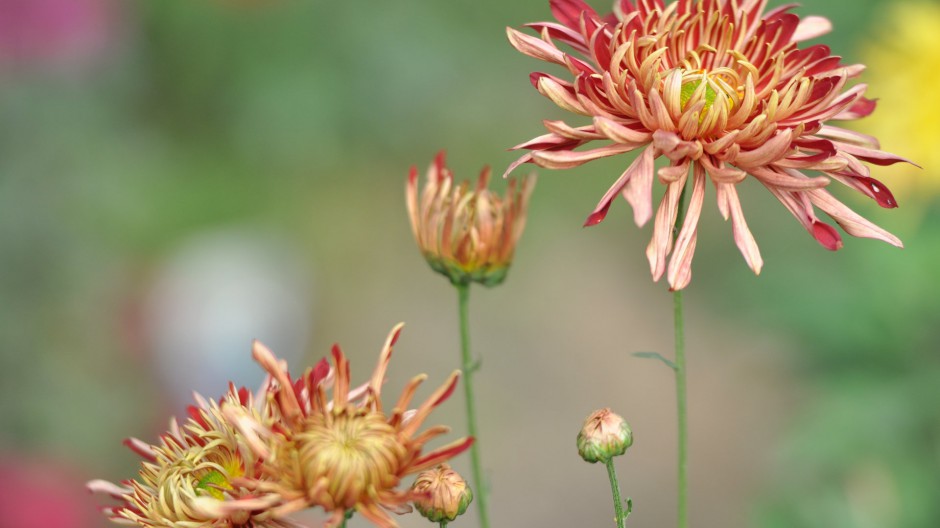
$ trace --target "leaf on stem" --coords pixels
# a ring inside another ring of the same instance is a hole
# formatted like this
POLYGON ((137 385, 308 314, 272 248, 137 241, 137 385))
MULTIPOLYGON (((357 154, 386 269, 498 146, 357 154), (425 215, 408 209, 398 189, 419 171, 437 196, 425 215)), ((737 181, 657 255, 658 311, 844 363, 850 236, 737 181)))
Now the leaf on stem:
POLYGON ((656 359, 660 361, 673 370, 677 370, 676 364, 660 354, 656 352, 636 352, 631 355, 636 357, 648 359, 656 359))

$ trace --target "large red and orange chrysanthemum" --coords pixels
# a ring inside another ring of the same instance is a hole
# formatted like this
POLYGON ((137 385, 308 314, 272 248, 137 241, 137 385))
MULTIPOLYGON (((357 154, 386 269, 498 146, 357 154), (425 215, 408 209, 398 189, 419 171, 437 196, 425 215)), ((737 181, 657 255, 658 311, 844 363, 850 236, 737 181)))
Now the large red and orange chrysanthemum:
POLYGON ((831 125, 830 121, 859 119, 874 111, 874 101, 864 98, 865 84, 846 85, 864 69, 861 65, 842 65, 824 44, 799 48, 802 42, 828 32, 832 25, 822 17, 799 18, 786 6, 765 12, 766 0, 681 0, 665 5, 662 0, 616 0, 613 14, 602 16, 581 0, 550 0, 551 10, 558 22, 529 23, 538 38, 508 27, 509 42, 522 53, 565 68, 566 78, 536 71, 530 77, 537 90, 563 109, 591 118, 589 125, 573 126, 561 121, 544 121, 549 132, 514 148, 529 151, 509 167, 528 162, 554 169, 575 167, 596 159, 637 151, 636 158, 598 203, 584 225, 601 223, 615 197, 621 193, 633 208, 635 221, 640 227, 653 217, 653 173, 667 187, 656 212, 652 238, 646 250, 654 280, 666 275, 671 289, 680 290, 689 284, 698 223, 708 180, 714 185, 720 213, 731 220, 735 241, 750 268, 758 274, 763 264, 757 245, 745 221, 736 186, 749 175, 765 186, 826 249, 837 250, 843 245, 837 230, 817 217, 817 208, 832 217, 849 235, 879 239, 901 248, 901 240, 849 209, 824 188, 834 179, 871 197, 883 208, 897 207, 890 190, 871 177, 867 164, 886 165, 907 160, 881 151, 876 138, 831 125), (682 194, 691 178, 691 193, 681 226, 676 226, 682 194), (666 157, 669 164, 656 170, 654 161, 666 157), (578 148, 604 141, 602 146, 578 148))

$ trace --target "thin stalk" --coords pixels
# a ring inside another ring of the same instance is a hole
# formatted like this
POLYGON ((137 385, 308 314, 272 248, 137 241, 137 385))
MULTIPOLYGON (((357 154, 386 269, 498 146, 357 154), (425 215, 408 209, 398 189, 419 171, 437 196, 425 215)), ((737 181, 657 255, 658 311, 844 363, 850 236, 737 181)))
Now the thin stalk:
POLYGON ((481 528, 489 528, 489 522, 487 506, 487 494, 486 485, 483 478, 482 464, 479 449, 479 435, 477 429, 475 403, 472 378, 476 367, 473 362, 470 350, 469 311, 469 284, 457 284, 461 341, 461 351, 463 379, 465 394, 468 433, 475 439, 470 449, 473 478, 476 488, 476 493, 475 497, 478 509, 481 528))
MULTIPOLYGON (((688 511, 687 507, 688 489, 688 457, 687 448, 688 440, 686 371, 684 325, 682 294, 681 290, 677 290, 673 292, 674 316, 674 332, 675 350, 674 365, 677 407, 678 435, 678 443, 677 464, 678 470, 677 489, 677 522, 678 528, 688 528, 688 511)), ((683 222, 685 214, 684 204, 686 195, 686 188, 684 188, 679 200, 676 226, 679 226, 674 233, 674 238, 678 237, 678 230, 683 222)))
POLYGON ((607 472, 609 477, 617 524, 618 528, 625 528, 625 520, 626 516, 623 506, 620 489, 613 462, 613 458, 609 458, 606 463, 607 472))
POLYGON ((675 336, 675 372, 677 405, 678 429, 678 528, 687 528, 688 524, 687 505, 688 486, 687 475, 687 438, 688 434, 687 423, 686 360, 685 362, 683 307, 681 289, 673 292, 674 308, 675 336))

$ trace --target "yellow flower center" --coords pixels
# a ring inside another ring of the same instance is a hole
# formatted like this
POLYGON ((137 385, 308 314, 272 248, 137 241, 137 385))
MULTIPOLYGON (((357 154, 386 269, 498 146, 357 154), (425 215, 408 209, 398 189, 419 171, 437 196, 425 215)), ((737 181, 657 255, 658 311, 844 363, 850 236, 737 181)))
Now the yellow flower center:
POLYGON ((324 501, 326 506, 349 508, 368 500, 379 491, 395 488, 399 481, 399 472, 406 451, 394 428, 388 424, 381 413, 348 407, 334 411, 327 415, 313 415, 297 438, 301 466, 307 486, 314 486, 326 479, 326 497, 311 497, 316 502, 324 501))

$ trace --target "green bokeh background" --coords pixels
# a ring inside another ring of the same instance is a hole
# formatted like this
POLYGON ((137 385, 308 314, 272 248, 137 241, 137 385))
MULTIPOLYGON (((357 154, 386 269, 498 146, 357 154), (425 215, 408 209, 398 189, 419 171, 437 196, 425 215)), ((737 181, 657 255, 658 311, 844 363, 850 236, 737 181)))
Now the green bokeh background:
MULTIPOLYGON (((72 474, 118 480, 134 475, 135 459, 119 442, 128 435, 153 440, 175 405, 152 374, 153 362, 137 309, 162 264, 190 236, 241 225, 261 229, 288 241, 314 283, 305 357, 312 363, 340 341, 352 359, 354 379, 366 379, 387 330, 401 319, 408 324, 390 374, 389 395, 415 373, 427 371, 433 384, 457 366, 456 297, 446 280, 431 273, 413 245, 402 192, 409 165, 424 168, 443 147, 458 178, 472 178, 487 163, 498 173, 516 157, 505 149, 541 133, 541 119, 569 118, 533 90, 526 75, 543 66, 511 49, 503 28, 549 18, 548 2, 480 0, 371 2, 134 0, 112 4, 118 15, 109 48, 93 59, 70 65, 15 64, 0 73, 0 453, 69 467, 72 474)), ((905 209, 883 210, 841 192, 851 206, 904 239, 905 249, 848 237, 838 253, 824 251, 770 194, 746 181, 741 202, 767 264, 759 278, 747 269, 708 194, 687 302, 690 365, 692 522, 696 527, 937 527, 940 523, 940 212, 933 201, 910 222, 905 209)), ((633 527, 668 526, 674 523, 674 404, 670 374, 658 363, 631 357, 630 352, 652 349, 671 356, 671 299, 664 285, 650 282, 644 252, 651 228, 636 229, 628 205, 618 200, 604 224, 585 230, 579 225, 627 161, 608 159, 569 171, 542 171, 510 278, 499 289, 472 291, 474 350, 485 359, 478 378, 483 448, 496 526, 609 525, 612 513, 603 469, 578 461, 573 441, 584 417, 596 407, 611 406, 631 422, 637 443, 619 463, 624 493, 634 499, 633 527)), ((839 0, 807 3, 797 13, 827 15, 836 29, 821 40, 853 63, 888 2, 839 0)), ((464 431, 461 398, 455 396, 431 418, 464 431)), ((870 94, 875 97, 935 97, 924 94, 870 94)), ((425 526, 423 518, 405 517, 403 526, 425 526)), ((924 167, 923 178, 937 178, 935 167, 924 167)), ((473 510, 458 524, 474 526, 473 510)), ((883 146, 905 156, 904 145, 883 146)), ((468 475, 465 459, 454 465, 468 475)))

